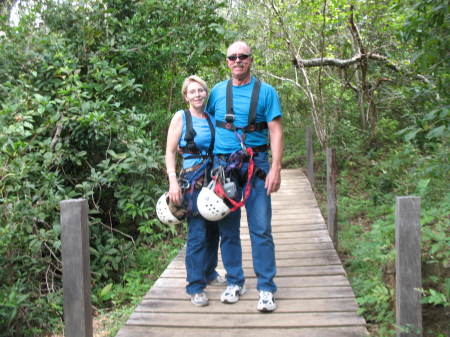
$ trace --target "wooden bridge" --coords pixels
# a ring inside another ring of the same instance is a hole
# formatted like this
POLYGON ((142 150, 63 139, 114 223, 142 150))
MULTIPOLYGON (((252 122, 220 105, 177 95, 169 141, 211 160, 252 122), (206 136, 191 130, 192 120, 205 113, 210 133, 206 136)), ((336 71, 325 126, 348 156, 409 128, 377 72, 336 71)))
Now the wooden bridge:
MULTIPOLYGON (((343 267, 330 239, 325 223, 307 179, 300 170, 283 170, 281 190, 272 196, 273 214, 272 226, 276 249, 277 267, 276 283, 278 287, 277 298, 278 310, 269 314, 263 314, 256 311, 258 296, 256 289, 256 279, 252 266, 250 241, 244 210, 241 225, 241 235, 243 251, 243 264, 248 291, 237 304, 222 304, 218 298, 225 287, 209 286, 206 291, 211 303, 206 307, 194 307, 185 292, 185 283, 184 248, 169 265, 119 332, 117 337, 217 337, 244 337, 248 336, 261 337, 359 337, 368 335, 364 319, 357 315, 357 304, 343 267)), ((224 275, 223 265, 219 271, 224 275)))

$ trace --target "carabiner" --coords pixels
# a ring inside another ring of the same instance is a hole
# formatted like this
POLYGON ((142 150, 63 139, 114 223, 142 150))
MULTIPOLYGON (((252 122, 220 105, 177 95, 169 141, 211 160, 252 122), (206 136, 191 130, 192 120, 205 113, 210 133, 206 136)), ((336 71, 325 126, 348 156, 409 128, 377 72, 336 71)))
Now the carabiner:
POLYGON ((225 183, 225 170, 223 166, 219 166, 211 170, 211 177, 213 180, 217 180, 223 183, 224 181, 225 183))
POLYGON ((219 168, 220 166, 217 167, 212 169, 210 173, 210 177, 213 179, 217 177, 218 175, 219 168))
MULTIPOLYGON (((241 147, 244 152, 246 152, 245 140, 246 136, 244 132, 241 136, 238 131, 235 131, 235 135, 238 139, 241 147)), ((243 128, 239 128, 242 129, 243 131, 243 128)))
POLYGON ((188 180, 184 178, 180 178, 179 181, 180 188, 183 190, 185 190, 189 189, 191 185, 189 181, 188 180))

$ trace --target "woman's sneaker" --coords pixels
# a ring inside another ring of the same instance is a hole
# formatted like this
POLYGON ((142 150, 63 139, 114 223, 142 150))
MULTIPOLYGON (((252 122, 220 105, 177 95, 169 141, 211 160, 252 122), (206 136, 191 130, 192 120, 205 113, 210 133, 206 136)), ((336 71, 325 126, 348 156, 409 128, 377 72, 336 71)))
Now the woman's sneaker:
POLYGON ((270 312, 274 311, 277 307, 273 293, 268 291, 260 291, 259 294, 260 295, 259 300, 257 306, 257 310, 261 312, 270 312))
POLYGON ((226 285, 227 281, 225 277, 224 277, 219 274, 215 279, 209 281, 208 284, 208 285, 215 286, 219 286, 226 285))
POLYGON ((191 303, 196 306, 202 307, 203 306, 207 306, 209 303, 208 298, 205 292, 201 292, 201 293, 192 294, 191 297, 191 303))
POLYGON ((227 303, 232 304, 238 302, 240 297, 241 296, 245 294, 247 290, 244 283, 244 286, 232 285, 227 286, 226 290, 222 293, 220 299, 222 303, 227 303))

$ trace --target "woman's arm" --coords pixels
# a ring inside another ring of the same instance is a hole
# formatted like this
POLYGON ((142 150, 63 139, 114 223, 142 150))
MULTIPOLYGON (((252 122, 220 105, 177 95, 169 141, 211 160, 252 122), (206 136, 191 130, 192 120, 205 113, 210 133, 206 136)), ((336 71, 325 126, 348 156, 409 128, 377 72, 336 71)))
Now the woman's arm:
POLYGON ((177 112, 172 119, 168 130, 166 147, 165 160, 167 172, 169 180, 169 197, 172 202, 178 205, 181 204, 181 200, 182 196, 181 189, 178 183, 176 173, 176 157, 179 140, 181 136, 182 130, 182 119, 181 112, 177 112))

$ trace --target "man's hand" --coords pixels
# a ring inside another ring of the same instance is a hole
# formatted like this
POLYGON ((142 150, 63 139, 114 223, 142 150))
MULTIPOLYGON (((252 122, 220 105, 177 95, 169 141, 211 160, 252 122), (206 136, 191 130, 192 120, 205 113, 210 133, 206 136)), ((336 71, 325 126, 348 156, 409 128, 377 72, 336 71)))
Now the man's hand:
POLYGON ((266 177, 265 183, 265 187, 267 191, 267 195, 269 195, 274 192, 276 192, 279 190, 281 182, 281 177, 280 173, 281 169, 275 168, 271 168, 268 173, 266 177))

